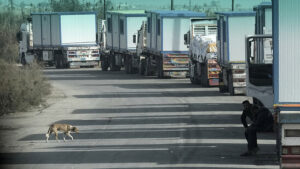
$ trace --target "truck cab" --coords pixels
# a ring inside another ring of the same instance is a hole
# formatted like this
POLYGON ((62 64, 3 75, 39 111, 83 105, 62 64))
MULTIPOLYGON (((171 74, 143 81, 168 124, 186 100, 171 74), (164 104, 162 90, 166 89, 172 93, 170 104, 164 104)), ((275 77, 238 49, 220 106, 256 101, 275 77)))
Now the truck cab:
POLYGON ((33 46, 32 26, 32 25, 30 21, 30 17, 27 22, 21 24, 19 34, 18 32, 19 50, 19 59, 20 63, 24 65, 24 64, 31 63, 33 62, 35 58, 33 53, 29 52, 32 50, 33 46))

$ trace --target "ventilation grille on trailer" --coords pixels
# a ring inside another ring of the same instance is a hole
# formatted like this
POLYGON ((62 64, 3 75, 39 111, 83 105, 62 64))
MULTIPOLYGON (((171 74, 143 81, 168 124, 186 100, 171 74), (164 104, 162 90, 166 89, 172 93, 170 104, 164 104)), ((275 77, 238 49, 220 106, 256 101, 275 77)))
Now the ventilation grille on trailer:
POLYGON ((215 25, 196 25, 198 24, 194 25, 194 36, 199 35, 203 36, 208 35, 209 35, 217 34, 217 26, 215 25))

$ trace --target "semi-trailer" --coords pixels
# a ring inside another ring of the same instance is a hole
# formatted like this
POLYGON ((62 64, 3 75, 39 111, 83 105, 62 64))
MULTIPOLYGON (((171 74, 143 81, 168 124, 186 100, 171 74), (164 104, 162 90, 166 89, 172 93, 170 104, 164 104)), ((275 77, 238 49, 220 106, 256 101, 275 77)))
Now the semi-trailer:
POLYGON ((55 65, 58 68, 89 66, 98 66, 100 57, 99 54, 99 47, 97 43, 97 30, 96 13, 92 12, 55 12, 53 13, 32 13, 30 18, 27 22, 22 24, 20 30, 19 47, 20 59, 23 64, 31 62, 35 60, 51 65, 55 65))
POLYGON ((251 11, 247 12, 220 12, 216 13, 218 20, 218 29, 217 44, 218 50, 217 61, 221 68, 221 72, 219 76, 219 92, 228 92, 232 95, 239 94, 246 94, 246 79, 245 44, 245 36, 250 34, 254 34, 255 12, 251 11))
POLYGON ((193 12, 189 11, 174 11, 156 10, 151 11, 146 11, 147 17, 146 40, 145 46, 141 54, 143 58, 140 63, 142 72, 146 75, 156 75, 160 78, 165 77, 186 77, 188 74, 188 61, 189 63, 188 53, 189 49, 185 44, 183 39, 184 35, 190 28, 190 18, 198 18, 205 17, 204 13, 193 12))
POLYGON ((216 44, 217 30, 217 22, 216 18, 204 17, 206 18, 191 18, 191 24, 190 29, 186 35, 185 33, 184 40, 185 38, 185 43, 189 48, 189 74, 190 80, 192 84, 200 84, 203 86, 219 86, 219 77, 220 68, 217 62, 217 48, 216 44))
POLYGON ((289 169, 300 168, 300 88, 299 90, 300 78, 299 74, 300 68, 300 56, 299 58, 300 51, 298 38, 300 35, 300 21, 299 19, 300 13, 299 9, 300 1, 296 0, 273 0, 272 3, 272 26, 272 34, 260 34, 246 37, 246 50, 249 75, 249 84, 260 90, 260 94, 256 94, 254 102, 259 103, 259 105, 269 108, 273 112, 276 121, 277 143, 278 152, 280 163, 280 168, 285 169, 289 169), (263 51, 257 50, 258 44, 263 51), (272 38, 272 40, 265 41, 265 39, 269 39, 272 38), (273 56, 271 63, 269 58, 273 56))
POLYGON ((146 22, 146 15, 144 10, 120 10, 118 11, 110 11, 106 13, 107 28, 106 35, 106 49, 109 50, 109 54, 105 55, 101 58, 102 66, 102 70, 106 70, 109 68, 113 71, 118 71, 124 66, 127 73, 135 71, 129 67, 129 63, 133 61, 132 56, 136 55, 136 42, 137 44, 136 33, 140 27, 144 20, 146 22))

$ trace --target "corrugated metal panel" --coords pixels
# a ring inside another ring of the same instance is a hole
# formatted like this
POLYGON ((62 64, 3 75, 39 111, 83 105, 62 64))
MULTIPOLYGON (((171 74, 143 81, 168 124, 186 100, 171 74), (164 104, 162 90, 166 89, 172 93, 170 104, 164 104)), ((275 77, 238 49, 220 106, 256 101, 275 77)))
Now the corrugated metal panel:
POLYGON ((278 81, 279 87, 279 102, 296 103, 294 102, 300 103, 300 43, 299 39, 300 35, 300 9, 299 11, 300 4, 300 0, 279 0, 279 10, 278 14, 279 18, 279 32, 278 36, 279 40, 279 54, 278 52, 279 58, 279 71, 278 69, 279 75, 278 81), (285 1, 289 1, 288 3, 285 1))
POLYGON ((162 31, 163 27, 163 22, 161 17, 157 19, 157 25, 158 23, 157 28, 159 30, 156 30, 161 32, 159 34, 157 31, 156 42, 157 42, 156 45, 156 50, 158 51, 162 51, 162 45, 163 41, 162 43, 162 38, 161 38, 163 34, 163 29, 162 31))
MULTIPOLYGON (((125 39, 130 37, 127 37, 126 33, 127 31, 127 24, 128 26, 127 22, 127 18, 124 16, 120 15, 119 22, 119 29, 121 29, 121 25, 120 22, 123 22, 123 26, 122 30, 123 28, 123 33, 120 32, 120 49, 126 49, 127 47, 127 39, 125 39)), ((129 38, 132 39, 132 38, 133 37, 129 38)))
POLYGON ((62 15, 60 16, 61 24, 61 39, 62 45, 69 45, 67 46, 90 44, 96 44, 96 18, 95 14, 83 14, 85 15, 77 14, 73 14, 71 15, 62 15))
POLYGON ((50 17, 51 19, 50 15, 43 15, 41 16, 42 18, 42 46, 50 46, 51 44, 51 22, 50 17))
POLYGON ((39 15, 32 15, 32 22, 33 26, 32 24, 33 38, 33 44, 34 48, 36 46, 40 46, 42 45, 41 36, 41 16, 39 15))
POLYGON ((106 19, 107 17, 107 45, 110 49, 112 46, 112 42, 113 44, 112 39, 112 34, 111 29, 110 31, 112 24, 111 26, 112 22, 111 24, 112 19, 110 14, 107 14, 106 19))
POLYGON ((253 16, 245 16, 241 17, 229 17, 227 22, 228 26, 229 32, 227 39, 229 40, 229 58, 228 62, 245 62, 245 39, 246 35, 253 35, 255 30, 255 17, 253 16))
POLYGON ((150 34, 152 25, 151 20, 151 13, 148 13, 147 16, 147 39, 146 37, 147 43, 146 41, 147 46, 146 46, 149 50, 151 47, 151 32, 150 34))
POLYGON ((190 19, 188 18, 183 18, 177 17, 179 18, 164 18, 163 21, 163 51, 188 51, 188 49, 186 45, 184 43, 184 34, 189 31, 190 27, 190 19))
POLYGON ((146 21, 146 17, 127 17, 127 26, 126 24, 127 30, 127 49, 132 50, 132 49, 136 49, 136 43, 133 43, 133 35, 136 34, 137 34, 137 30, 139 30, 144 20, 145 21, 146 21))
POLYGON ((59 46, 60 44, 60 22, 59 15, 52 15, 51 18, 51 28, 52 44, 54 46, 59 46))
POLYGON ((152 14, 151 17, 151 30, 152 28, 151 33, 151 49, 154 50, 155 50, 156 46, 156 27, 157 21, 156 23, 157 18, 157 14, 152 14))
POLYGON ((113 41, 113 48, 115 49, 119 49, 119 18, 118 14, 113 14, 112 17, 112 25, 113 41))

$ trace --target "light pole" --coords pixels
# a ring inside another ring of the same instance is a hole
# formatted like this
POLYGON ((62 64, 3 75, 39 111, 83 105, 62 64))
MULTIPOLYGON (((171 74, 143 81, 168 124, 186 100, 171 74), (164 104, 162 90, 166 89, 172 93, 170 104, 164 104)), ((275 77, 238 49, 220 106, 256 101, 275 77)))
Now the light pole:
POLYGON ((106 0, 103 1, 104 3, 103 16, 105 20, 106 17, 106 0))
POLYGON ((232 11, 234 11, 234 0, 232 0, 232 11))

